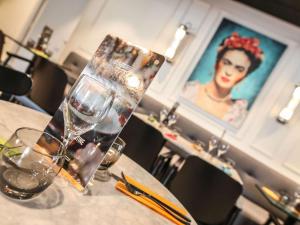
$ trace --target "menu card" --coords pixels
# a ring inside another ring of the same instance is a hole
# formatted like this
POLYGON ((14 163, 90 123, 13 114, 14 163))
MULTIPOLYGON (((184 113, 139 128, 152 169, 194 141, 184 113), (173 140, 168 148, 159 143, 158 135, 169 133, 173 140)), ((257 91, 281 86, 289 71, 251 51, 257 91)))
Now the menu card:
MULTIPOLYGON (((104 156, 130 117, 148 87, 160 68, 164 61, 164 57, 151 51, 133 45, 117 37, 107 35, 95 53, 91 60, 82 72, 80 76, 88 76, 96 80, 113 93, 113 99, 108 112, 105 116, 96 126, 75 138, 69 145, 66 153, 68 157, 61 172, 77 189, 83 190, 96 171, 104 156)), ((69 117, 67 115, 69 102, 66 98, 63 102, 45 129, 46 132, 50 133, 59 139, 63 141, 64 134, 69 117)), ((85 82, 80 77, 74 85, 79 85, 78 82, 85 82)))

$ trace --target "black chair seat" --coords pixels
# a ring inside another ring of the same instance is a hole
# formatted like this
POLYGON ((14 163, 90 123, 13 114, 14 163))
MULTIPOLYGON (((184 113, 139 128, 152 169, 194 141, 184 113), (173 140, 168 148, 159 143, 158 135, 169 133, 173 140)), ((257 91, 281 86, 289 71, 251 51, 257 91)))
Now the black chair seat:
POLYGON ((221 224, 229 220, 229 217, 235 209, 235 204, 242 191, 242 185, 219 169, 196 156, 191 156, 187 158, 185 163, 171 183, 169 188, 171 191, 186 208, 197 222, 201 224, 221 224))
POLYGON ((26 74, 1 65, 0 66, 0 91, 7 94, 16 95, 25 95, 30 89, 32 85, 32 82, 30 77, 26 74))

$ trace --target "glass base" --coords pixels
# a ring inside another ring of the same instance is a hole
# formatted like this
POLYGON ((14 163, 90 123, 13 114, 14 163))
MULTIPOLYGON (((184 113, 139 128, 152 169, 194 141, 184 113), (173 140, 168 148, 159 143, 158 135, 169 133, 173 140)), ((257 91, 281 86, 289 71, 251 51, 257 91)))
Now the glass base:
MULTIPOLYGON (((5 169, 5 170, 0 178, 0 191, 7 196, 14 199, 22 200, 26 200, 31 199, 35 197, 45 190, 51 183, 49 180, 49 182, 41 183, 41 182, 37 177, 32 174, 18 170, 12 167, 11 168, 5 169)), ((0 168, 3 169, 3 166, 0 168)))
POLYGON ((99 168, 96 172, 95 175, 95 179, 99 181, 106 182, 110 180, 111 178, 110 173, 108 169, 99 168))

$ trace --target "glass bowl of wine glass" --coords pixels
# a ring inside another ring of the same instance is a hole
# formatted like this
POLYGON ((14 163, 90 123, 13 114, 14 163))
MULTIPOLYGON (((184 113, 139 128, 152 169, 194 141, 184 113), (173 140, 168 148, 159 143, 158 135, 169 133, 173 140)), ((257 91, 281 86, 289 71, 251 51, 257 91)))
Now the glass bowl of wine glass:
POLYGON ((63 103, 64 129, 64 135, 63 142, 66 149, 72 141, 80 139, 80 135, 92 130, 105 119, 109 112, 114 102, 116 93, 112 85, 99 78, 91 77, 90 75, 82 74, 78 79, 71 89, 69 93, 66 97, 63 103))
POLYGON ((65 153, 63 143, 53 136, 48 133, 31 128, 27 128, 23 127, 16 130, 4 145, 4 146, 1 152, 0 165, 0 190, 4 195, 14 199, 23 200, 31 199, 37 196, 52 184, 54 179, 61 169, 65 159, 65 153))

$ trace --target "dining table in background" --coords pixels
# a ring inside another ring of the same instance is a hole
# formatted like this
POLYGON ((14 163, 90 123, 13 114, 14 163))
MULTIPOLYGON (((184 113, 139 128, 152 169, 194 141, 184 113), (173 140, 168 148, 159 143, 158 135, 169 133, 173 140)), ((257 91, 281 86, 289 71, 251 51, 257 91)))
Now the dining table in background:
POLYGON ((198 144, 192 142, 181 135, 177 133, 165 126, 162 126, 157 120, 149 118, 149 115, 134 112, 134 116, 140 119, 144 122, 151 126, 160 131, 163 136, 167 141, 166 146, 169 146, 171 150, 185 158, 191 155, 195 155, 215 166, 218 168, 227 172, 230 171, 229 177, 230 176, 241 184, 243 185, 243 182, 241 178, 236 169, 224 162, 220 160, 216 157, 213 157, 208 153, 198 144))
MULTIPOLYGON (((113 225, 120 224, 125 225, 129 224, 158 225, 174 224, 172 222, 152 210, 115 189, 116 180, 112 179, 108 182, 93 181, 86 194, 78 191, 62 177, 58 176, 55 181, 49 188, 36 198, 25 201, 12 200, 1 194, 0 197, 0 216, 3 224, 18 225, 31 225, 35 224, 44 225, 78 225, 109 224, 113 225)), ((25 107, 8 102, 0 101, 0 136, 2 141, 8 138, 17 128, 24 127, 30 127, 43 130, 51 118, 49 115, 41 113, 25 107)), ((177 199, 158 181, 140 166, 124 155, 120 159, 110 170, 115 174, 120 174, 122 170, 127 175, 174 203, 179 207, 183 207, 177 199)), ((193 219, 191 224, 197 224, 193 219)))
POLYGON ((280 198, 279 194, 266 187, 256 185, 256 187, 264 198, 274 207, 278 209, 287 215, 287 216, 284 222, 284 225, 294 225, 298 222, 300 222, 300 212, 297 212, 291 205, 284 203, 280 200, 280 198))

